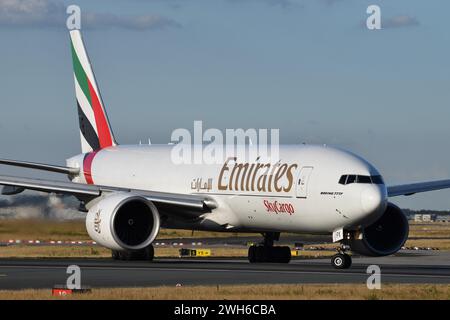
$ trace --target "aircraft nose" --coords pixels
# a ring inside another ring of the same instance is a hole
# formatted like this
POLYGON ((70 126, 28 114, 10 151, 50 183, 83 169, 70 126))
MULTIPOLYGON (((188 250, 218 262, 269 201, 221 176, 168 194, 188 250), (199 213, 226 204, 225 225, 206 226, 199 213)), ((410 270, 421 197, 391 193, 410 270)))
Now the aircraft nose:
POLYGON ((380 186, 375 185, 371 185, 363 189, 361 193, 361 203, 364 213, 369 214, 374 213, 378 213, 382 214, 386 208, 387 202, 387 195, 385 189, 380 186))

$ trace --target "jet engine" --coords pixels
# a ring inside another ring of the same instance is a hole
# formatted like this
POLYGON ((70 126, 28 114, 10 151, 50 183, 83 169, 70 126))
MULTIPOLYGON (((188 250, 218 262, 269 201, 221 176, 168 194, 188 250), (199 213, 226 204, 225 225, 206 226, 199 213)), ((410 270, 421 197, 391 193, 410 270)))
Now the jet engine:
POLYGON ((140 196, 135 196, 125 193, 114 193, 102 199, 96 203, 89 209, 86 219, 86 228, 91 238, 99 244, 110 249, 119 251, 126 250, 130 251, 143 249, 152 243, 158 234, 160 227, 160 216, 158 210, 152 202, 140 196))
POLYGON ((384 256, 393 254, 401 249, 408 237, 409 233, 409 226, 408 221, 401 209, 392 203, 388 203, 387 207, 383 215, 375 222, 352 235, 349 240, 344 241, 349 245, 352 251, 365 256, 384 256))

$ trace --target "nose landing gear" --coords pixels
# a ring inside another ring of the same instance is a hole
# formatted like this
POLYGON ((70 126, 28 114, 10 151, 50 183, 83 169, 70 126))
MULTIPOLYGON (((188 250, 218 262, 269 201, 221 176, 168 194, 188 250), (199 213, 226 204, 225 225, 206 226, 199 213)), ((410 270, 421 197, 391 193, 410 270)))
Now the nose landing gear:
POLYGON ((343 245, 342 244, 340 248, 338 248, 338 253, 334 255, 331 259, 331 263, 334 268, 339 269, 346 269, 350 268, 352 264, 352 257, 345 252, 350 249, 348 246, 343 245))
POLYGON ((264 239, 262 244, 250 246, 248 252, 248 258, 250 263, 289 263, 291 259, 291 252, 289 247, 285 246, 274 246, 274 241, 279 241, 279 233, 263 233, 264 239))

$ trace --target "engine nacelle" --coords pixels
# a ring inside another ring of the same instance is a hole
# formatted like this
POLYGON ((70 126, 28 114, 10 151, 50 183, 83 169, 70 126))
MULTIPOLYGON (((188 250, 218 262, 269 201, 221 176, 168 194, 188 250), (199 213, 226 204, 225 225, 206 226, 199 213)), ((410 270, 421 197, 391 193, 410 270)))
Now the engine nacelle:
POLYGON ((351 239, 345 241, 345 243, 349 245, 352 251, 366 256, 384 256, 393 254, 402 248, 408 237, 409 233, 409 226, 408 221, 401 209, 392 203, 388 203, 386 210, 382 216, 375 222, 367 227, 363 228, 360 233, 352 236, 351 239))
POLYGON ((87 231, 91 238, 99 244, 113 250, 137 250, 145 248, 155 240, 160 228, 160 218, 158 210, 152 202, 140 196, 135 196, 125 193, 118 193, 108 196, 92 206, 87 213, 86 222, 87 231))

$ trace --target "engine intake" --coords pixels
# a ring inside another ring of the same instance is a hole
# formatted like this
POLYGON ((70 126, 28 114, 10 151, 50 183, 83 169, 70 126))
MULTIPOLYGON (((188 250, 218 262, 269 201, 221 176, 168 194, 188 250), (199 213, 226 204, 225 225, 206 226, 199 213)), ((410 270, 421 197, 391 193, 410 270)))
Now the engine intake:
POLYGON ((89 234, 92 239, 101 245, 113 250, 138 250, 146 247, 153 242, 159 232, 160 224, 160 218, 158 210, 152 202, 140 196, 135 196, 125 193, 113 194, 101 200, 91 207, 87 214, 86 223, 86 227, 89 234))
POLYGON ((401 209, 392 203, 388 203, 386 210, 382 216, 374 223, 362 229, 359 235, 355 235, 345 242, 351 247, 351 250, 357 253, 368 256, 384 256, 393 254, 402 248, 408 237, 409 233, 409 226, 408 221, 401 209))

